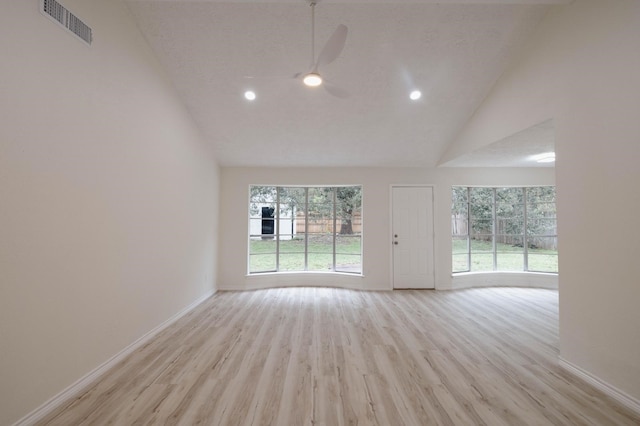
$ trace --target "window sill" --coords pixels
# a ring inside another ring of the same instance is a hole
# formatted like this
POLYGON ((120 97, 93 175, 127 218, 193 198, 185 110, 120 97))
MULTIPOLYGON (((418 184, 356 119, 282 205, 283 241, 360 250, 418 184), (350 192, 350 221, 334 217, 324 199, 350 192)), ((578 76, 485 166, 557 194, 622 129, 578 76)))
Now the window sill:
POLYGON ((528 271, 471 271, 466 272, 452 272, 452 277, 461 276, 475 275, 490 274, 525 274, 549 276, 558 276, 558 272, 550 272, 528 271))
POLYGON ((284 271, 280 272, 267 272, 249 273, 245 276, 248 278, 253 277, 276 276, 282 276, 305 275, 324 275, 353 277, 364 277, 364 274, 360 273, 354 273, 338 271, 284 271))
POLYGON ((497 286, 512 287, 530 287, 554 289, 558 288, 558 273, 549 273, 517 271, 510 272, 502 271, 500 272, 474 272, 452 273, 452 288, 457 289, 465 288, 497 286))

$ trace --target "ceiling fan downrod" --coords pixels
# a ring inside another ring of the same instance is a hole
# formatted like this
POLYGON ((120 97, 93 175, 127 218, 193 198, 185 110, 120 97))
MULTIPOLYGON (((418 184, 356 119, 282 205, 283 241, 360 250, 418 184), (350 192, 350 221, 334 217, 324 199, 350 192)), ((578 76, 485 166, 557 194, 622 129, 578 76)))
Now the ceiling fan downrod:
POLYGON ((321 76, 317 73, 317 67, 315 55, 315 8, 316 4, 315 0, 310 2, 311 12, 311 64, 313 64, 313 68, 311 72, 307 73, 303 78, 304 84, 310 87, 316 87, 322 84, 322 80, 321 76))

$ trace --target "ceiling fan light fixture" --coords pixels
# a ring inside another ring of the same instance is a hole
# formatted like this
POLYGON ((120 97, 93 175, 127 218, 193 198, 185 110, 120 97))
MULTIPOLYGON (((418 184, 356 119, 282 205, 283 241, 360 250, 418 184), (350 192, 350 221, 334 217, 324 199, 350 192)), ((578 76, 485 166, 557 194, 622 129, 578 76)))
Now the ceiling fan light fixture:
POLYGON ((322 79, 318 73, 312 72, 307 74, 306 74, 303 79, 304 84, 310 87, 316 87, 322 84, 322 79))

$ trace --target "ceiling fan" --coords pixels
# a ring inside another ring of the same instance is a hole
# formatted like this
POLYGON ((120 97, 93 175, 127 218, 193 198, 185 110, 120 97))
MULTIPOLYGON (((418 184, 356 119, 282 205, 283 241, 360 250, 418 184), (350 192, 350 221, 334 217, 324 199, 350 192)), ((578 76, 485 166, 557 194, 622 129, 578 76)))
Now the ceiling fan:
POLYGON ((328 40, 316 59, 315 52, 315 7, 318 1, 310 0, 311 14, 311 71, 298 73, 293 77, 300 78, 301 76, 304 84, 310 87, 316 87, 321 85, 331 94, 337 97, 344 98, 349 96, 348 92, 341 88, 334 86, 322 78, 319 72, 319 68, 328 65, 338 58, 344 47, 346 40, 348 29, 345 25, 340 24, 328 40))

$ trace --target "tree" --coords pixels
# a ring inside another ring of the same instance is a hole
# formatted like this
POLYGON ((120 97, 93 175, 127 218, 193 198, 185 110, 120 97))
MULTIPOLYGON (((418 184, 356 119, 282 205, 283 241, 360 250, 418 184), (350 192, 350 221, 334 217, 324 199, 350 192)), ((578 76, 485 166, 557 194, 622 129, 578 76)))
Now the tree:
POLYGON ((527 230, 528 244, 531 249, 537 247, 556 250, 556 244, 555 233, 557 233, 556 222, 556 199, 555 186, 527 188, 527 230))
POLYGON ((332 220, 335 200, 336 217, 341 223, 339 233, 343 235, 353 234, 353 218, 361 208, 362 198, 361 186, 341 187, 284 187, 262 186, 251 186, 250 211, 252 216, 260 215, 260 209, 267 204, 275 209, 278 201, 279 217, 294 217, 298 211, 304 212, 308 221, 316 219, 322 221, 332 220))
POLYGON ((495 235, 500 238, 498 242, 510 244, 522 245, 525 229, 530 248, 545 244, 550 246, 550 236, 556 234, 555 201, 555 187, 547 187, 534 187, 526 188, 526 214, 527 220, 525 225, 525 188, 510 187, 506 188, 462 187, 453 187, 452 196, 452 214, 456 220, 466 218, 467 210, 467 188, 469 193, 468 202, 471 230, 471 238, 481 240, 490 240, 494 232, 495 221, 495 235))
POLYGON ((461 235, 466 235, 468 232, 468 216, 469 212, 468 197, 468 187, 460 187, 454 186, 452 189, 452 233, 454 236, 461 235))
POLYGON ((480 239, 487 240, 487 234, 490 241, 490 236, 493 232, 493 188, 473 187, 475 188, 470 188, 469 196, 469 202, 471 229, 471 237, 475 239, 480 239))
POLYGON ((362 201, 362 194, 361 187, 357 186, 352 186, 348 187, 336 187, 336 200, 337 204, 336 209, 337 214, 341 220, 340 235, 349 235, 353 234, 353 222, 354 214, 360 210, 362 201))
POLYGON ((261 211, 261 207, 265 205, 271 205, 275 206, 276 198, 276 188, 272 186, 250 186, 250 216, 258 216, 261 211))
POLYGON ((320 220, 330 221, 333 217, 334 201, 335 200, 336 219, 340 219, 340 227, 339 234, 344 235, 349 235, 353 234, 353 220, 355 216, 360 210, 362 201, 362 194, 360 186, 350 186, 346 187, 331 187, 309 188, 308 217, 320 220))

